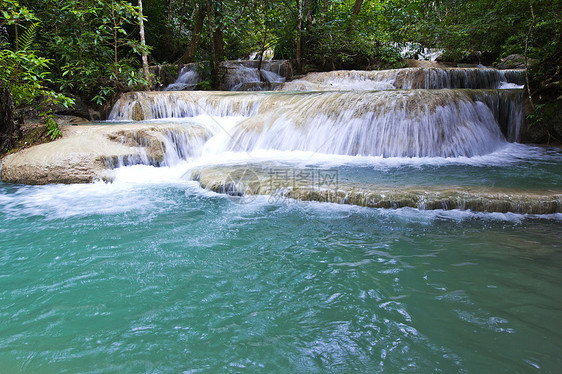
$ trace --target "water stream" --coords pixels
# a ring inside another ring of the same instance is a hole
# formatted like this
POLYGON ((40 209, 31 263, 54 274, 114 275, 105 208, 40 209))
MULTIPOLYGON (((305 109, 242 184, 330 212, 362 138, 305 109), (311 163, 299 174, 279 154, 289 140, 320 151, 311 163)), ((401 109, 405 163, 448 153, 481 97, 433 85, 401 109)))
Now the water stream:
MULTIPOLYGON (((24 186, 0 183, 0 372, 46 373, 229 372, 413 372, 533 372, 556 373, 562 365, 560 352, 562 321, 562 213, 537 214, 416 207, 380 209, 257 194, 245 200, 203 188, 193 177, 195 171, 265 170, 277 184, 313 177, 317 187, 351 184, 392 189, 414 188, 429 191, 443 188, 524 193, 562 193, 562 153, 559 149, 516 144, 521 118, 520 91, 499 89, 499 85, 518 81, 502 78, 485 87, 357 89, 304 92, 231 93, 185 92, 133 93, 124 96, 114 109, 111 120, 121 123, 136 118, 155 125, 167 124, 206 130, 167 133, 164 162, 158 164, 148 159, 114 164, 114 181, 77 185, 24 186)), ((334 78, 328 73, 318 85, 334 78)))

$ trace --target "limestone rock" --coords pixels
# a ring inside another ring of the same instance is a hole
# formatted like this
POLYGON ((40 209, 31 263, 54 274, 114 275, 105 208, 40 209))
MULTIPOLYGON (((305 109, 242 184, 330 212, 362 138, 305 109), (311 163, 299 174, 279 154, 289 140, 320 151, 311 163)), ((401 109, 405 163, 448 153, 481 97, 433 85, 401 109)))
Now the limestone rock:
POLYGON ((290 200, 326 202, 376 208, 397 208, 410 207, 424 210, 445 209, 443 210, 455 209, 488 212, 509 212, 525 214, 549 214, 562 212, 562 190, 525 190, 464 186, 412 186, 378 185, 341 181, 334 185, 323 187, 312 185, 290 177, 291 173, 287 173, 287 180, 280 180, 279 176, 285 173, 279 172, 273 175, 267 166, 240 165, 240 167, 210 166, 197 168, 191 171, 191 178, 199 182, 203 188, 219 193, 224 193, 235 199, 249 199, 248 194, 268 195, 271 202, 290 200))
POLYGON ((119 163, 139 163, 143 160, 148 159, 150 163, 157 164, 162 162, 166 148, 164 138, 165 134, 170 131, 183 132, 188 131, 190 136, 209 136, 204 131, 197 127, 193 128, 177 125, 123 124, 125 125, 80 125, 74 126, 66 125, 62 126, 63 137, 55 141, 35 146, 4 157, 1 161, 0 177, 5 183, 38 184, 65 183, 87 183, 100 179, 111 179, 111 172, 107 171, 118 164, 120 159, 125 161, 119 163))

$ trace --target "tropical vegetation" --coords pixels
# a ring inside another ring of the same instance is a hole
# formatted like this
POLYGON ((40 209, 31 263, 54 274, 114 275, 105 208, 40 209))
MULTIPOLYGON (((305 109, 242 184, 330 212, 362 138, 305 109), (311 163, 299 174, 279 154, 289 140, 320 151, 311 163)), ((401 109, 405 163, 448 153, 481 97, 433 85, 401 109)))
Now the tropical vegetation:
MULTIPOLYGON (((540 125, 556 118, 562 97, 560 70, 562 34, 562 3, 558 0, 299 0, 0 0, 0 84, 3 91, 12 93, 14 107, 37 106, 48 119, 52 105, 70 105, 78 98, 90 106, 106 110, 121 92, 151 87, 153 78, 142 69, 142 56, 147 56, 151 65, 209 61, 211 68, 210 88, 217 87, 217 66, 221 60, 247 58, 252 52, 260 56, 273 49, 275 58, 291 59, 299 72, 340 69, 376 69, 402 66, 401 48, 407 44, 414 55, 425 48, 442 49, 444 60, 491 64, 515 52, 536 63, 530 71, 528 93, 533 110, 532 120, 540 125)), ((53 138, 60 135, 55 125, 49 121, 53 138)))

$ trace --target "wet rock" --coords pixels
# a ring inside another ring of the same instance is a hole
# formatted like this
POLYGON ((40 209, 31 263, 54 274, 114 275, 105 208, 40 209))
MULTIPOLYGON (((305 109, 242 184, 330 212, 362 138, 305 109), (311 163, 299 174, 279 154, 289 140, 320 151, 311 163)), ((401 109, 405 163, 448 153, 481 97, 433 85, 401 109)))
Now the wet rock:
MULTIPOLYGON (((525 60, 525 56, 518 54, 513 54, 501 59, 499 63, 495 66, 499 69, 522 69, 526 67, 525 60)), ((532 59, 528 59, 528 64, 531 65, 534 60, 532 59)))
POLYGON ((85 124, 91 122, 84 118, 85 117, 81 117, 70 115, 56 115, 55 117, 55 121, 60 125, 72 125, 85 124))
POLYGON ((330 188, 323 188, 306 184, 293 179, 283 181, 277 180, 282 173, 276 173, 274 177, 266 166, 210 166, 191 170, 191 179, 199 181, 202 187, 215 192, 233 195, 232 191, 236 192, 237 197, 245 194, 257 194, 269 196, 270 202, 282 202, 288 199, 292 200, 326 202, 376 208, 394 209, 408 207, 424 210, 442 209, 446 210, 455 209, 488 212, 531 214, 550 214, 562 212, 562 191, 544 190, 536 191, 466 186, 392 186, 374 185, 348 182, 336 184, 330 188))
POLYGON ((137 121, 141 121, 145 119, 144 112, 142 106, 139 102, 135 102, 132 108, 132 120, 137 121))
POLYGON ((108 169, 120 165, 147 163, 158 165, 163 161, 166 148, 165 135, 170 131, 183 132, 188 131, 190 136, 208 136, 200 128, 188 129, 174 125, 161 125, 157 126, 144 124, 134 125, 127 125, 92 125, 62 126, 63 137, 55 141, 35 146, 4 157, 1 161, 2 165, 0 173, 1 180, 7 183, 36 184, 67 183, 89 183, 95 180, 104 180, 111 179, 111 173, 108 169))
POLYGON ((220 90, 235 91, 261 91, 274 90, 284 81, 291 78, 293 74, 292 66, 288 60, 280 60, 262 61, 261 66, 258 60, 249 60, 245 61, 222 61, 219 67, 220 85, 220 90))

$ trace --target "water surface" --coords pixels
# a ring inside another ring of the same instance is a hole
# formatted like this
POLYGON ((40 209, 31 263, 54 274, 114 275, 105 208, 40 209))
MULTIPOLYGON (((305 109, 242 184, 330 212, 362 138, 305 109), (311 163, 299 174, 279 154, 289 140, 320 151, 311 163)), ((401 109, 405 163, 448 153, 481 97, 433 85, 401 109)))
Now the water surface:
POLYGON ((290 201, 271 204, 265 196, 245 205, 235 204, 226 197, 201 190, 196 182, 186 181, 173 169, 139 166, 122 169, 114 184, 28 186, 0 185, 0 367, 7 372, 41 373, 150 372, 447 372, 556 372, 561 365, 562 287, 561 215, 538 216, 450 211, 386 210, 290 201), (139 181, 138 172, 147 177, 139 181))

